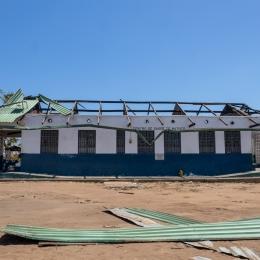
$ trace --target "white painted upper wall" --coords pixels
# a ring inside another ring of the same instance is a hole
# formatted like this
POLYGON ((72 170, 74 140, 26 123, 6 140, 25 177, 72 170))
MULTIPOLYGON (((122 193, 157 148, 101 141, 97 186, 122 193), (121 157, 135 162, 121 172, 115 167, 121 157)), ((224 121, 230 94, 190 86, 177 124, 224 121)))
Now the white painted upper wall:
POLYGON ((115 154, 116 152, 116 130, 102 129, 96 129, 96 153, 99 154, 115 154))
POLYGON ((215 134, 215 144, 216 154, 224 154, 225 152, 225 144, 224 131, 216 131, 215 134))
POLYGON ((182 132, 181 135, 181 153, 186 154, 191 153, 198 154, 199 152, 199 136, 198 132, 182 132))
POLYGON ((58 149, 58 153, 61 154, 77 154, 78 152, 78 129, 76 128, 62 128, 64 129, 59 129, 58 149))
POLYGON ((250 131, 242 131, 240 132, 241 138, 241 153, 252 153, 252 132, 250 131))
MULTIPOLYGON (((104 129, 96 129, 92 127, 91 128, 85 127, 87 128, 67 128, 59 129, 58 154, 78 154, 78 130, 96 130, 96 153, 101 154, 116 154, 116 130, 104 129)), ((41 133, 41 130, 22 130, 22 153, 40 154, 41 133)), ((199 154, 199 136, 198 132, 181 132, 181 153, 185 154, 190 153, 199 154)), ((125 154, 137 154, 138 150, 137 133, 125 131, 125 154)), ((241 131, 241 153, 252 153, 252 133, 249 131, 241 131)), ((225 148, 224 131, 215 131, 216 149, 216 154, 225 154, 225 148)), ((155 154, 164 154, 164 135, 162 134, 155 142, 155 154)), ((155 138, 161 131, 159 130, 155 130, 155 138)))
POLYGON ((21 151, 22 153, 39 154, 40 152, 41 135, 41 131, 39 130, 23 130, 21 135, 22 145, 21 151))
MULTIPOLYGON (((155 142, 155 154, 164 154, 164 134, 161 134, 157 140, 155 142)), ((161 131, 157 130, 155 130, 154 133, 155 138, 159 135, 161 131)))
POLYGON ((133 132, 126 131, 125 134, 125 153, 128 154, 136 154, 138 153, 137 140, 138 142, 137 138, 137 134, 133 132))
MULTIPOLYGON (((160 116, 160 118, 163 123, 163 126, 160 122, 157 117, 153 116, 129 116, 132 124, 131 128, 142 130, 146 130, 147 128, 151 128, 147 130, 181 129, 185 129, 194 130, 203 128, 204 129, 211 128, 224 130, 225 129, 229 129, 248 128, 252 123, 248 118, 252 118, 255 122, 260 124, 260 117, 248 117, 231 116, 227 116, 220 118, 226 123, 224 124, 218 117, 206 116, 188 116, 195 124, 191 129, 189 126, 191 123, 187 116, 183 115, 174 115, 172 116, 160 116), (148 118, 149 123, 146 122, 148 118)), ((122 115, 114 116, 105 115, 100 117, 100 126, 105 126, 127 128, 129 123, 127 117, 122 115)), ((70 125, 87 124, 92 124, 97 125, 98 121, 97 116, 93 115, 74 115, 69 121, 70 125)), ((23 120, 22 119, 22 124, 28 127, 41 127, 45 114, 27 114, 23 120)), ((57 114, 51 114, 47 117, 52 119, 50 124, 46 119, 43 125, 49 126, 62 125, 66 126, 68 121, 68 117, 57 114)), ((260 128, 260 127, 255 127, 255 129, 260 128)))

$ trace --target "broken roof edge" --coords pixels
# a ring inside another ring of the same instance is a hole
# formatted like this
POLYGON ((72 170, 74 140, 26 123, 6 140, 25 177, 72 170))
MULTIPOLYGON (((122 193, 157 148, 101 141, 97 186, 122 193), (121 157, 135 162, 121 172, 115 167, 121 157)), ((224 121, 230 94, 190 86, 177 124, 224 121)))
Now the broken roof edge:
MULTIPOLYGON (((24 116, 29 113, 38 106, 40 102, 42 102, 46 104, 51 108, 61 114, 67 116, 71 114, 71 110, 60 104, 58 102, 51 99, 40 94, 37 96, 24 96, 24 95, 21 89, 18 89, 14 94, 10 96, 8 100, 3 104, 0 107, 0 123, 11 124, 16 122, 22 118, 24 116)), ((38 110, 42 112, 42 110, 39 105, 38 110)), ((49 112, 48 110, 47 113, 49 112)))
POLYGON ((41 94, 34 96, 24 96, 20 88, 4 105, 0 106, 0 109, 5 106, 15 105, 15 102, 19 103, 26 100, 33 100, 38 99, 40 103, 44 103, 47 106, 39 106, 38 110, 46 115, 51 114, 55 111, 59 114, 66 116, 69 116, 79 112, 88 113, 98 113, 99 117, 105 114, 116 114, 121 113, 128 116, 130 112, 135 115, 154 113, 159 117, 168 113, 171 115, 184 115, 189 116, 193 115, 210 114, 220 118, 221 117, 230 115, 243 117, 257 115, 255 116, 260 116, 260 110, 254 109, 250 107, 245 103, 225 102, 199 102, 167 101, 145 101, 123 100, 79 100, 81 99, 67 100, 51 99, 41 94), (128 108, 126 113, 125 106, 129 107, 128 108), (65 107, 68 103, 70 108, 65 107), (97 107, 93 107, 94 104, 97 104, 97 107), (121 104, 122 108, 117 106, 121 104), (115 107, 111 107, 110 105, 115 105, 115 107), (131 104, 131 108, 127 105, 131 104), (143 105, 142 107, 138 107, 139 105, 143 105), (149 108, 145 107, 149 105, 149 108), (153 109, 150 109, 151 105, 153 109))
POLYGON ((39 100, 43 102, 61 114, 66 116, 71 114, 71 110, 60 104, 56 101, 49 98, 41 94, 40 93, 38 97, 39 99, 39 100))
POLYGON ((24 95, 22 91, 22 89, 18 89, 14 94, 10 96, 8 100, 4 103, 4 105, 8 105, 20 102, 24 99, 24 95))

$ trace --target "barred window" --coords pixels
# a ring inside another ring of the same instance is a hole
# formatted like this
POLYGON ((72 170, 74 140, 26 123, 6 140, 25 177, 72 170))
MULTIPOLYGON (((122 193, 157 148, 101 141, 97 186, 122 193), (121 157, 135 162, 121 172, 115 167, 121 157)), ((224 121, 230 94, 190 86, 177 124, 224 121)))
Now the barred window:
POLYGON ((125 131, 121 130, 117 130, 116 142, 117 152, 118 153, 125 153, 125 131))
POLYGON ((164 132, 164 152, 167 153, 181 153, 181 136, 180 132, 173 132, 168 131, 164 132))
POLYGON ((241 153, 241 142, 240 131, 225 131, 225 149, 226 153, 241 153))
POLYGON ((95 153, 96 151, 96 131, 94 130, 79 130, 78 133, 78 152, 81 153, 95 153))
POLYGON ((154 153, 154 141, 153 143, 154 137, 154 131, 140 131, 140 136, 138 133, 138 153, 154 153))
POLYGON ((215 153, 215 132, 213 131, 202 131, 200 132, 199 133, 199 152, 202 153, 215 153))
POLYGON ((41 153, 58 153, 58 130, 41 130, 41 153))

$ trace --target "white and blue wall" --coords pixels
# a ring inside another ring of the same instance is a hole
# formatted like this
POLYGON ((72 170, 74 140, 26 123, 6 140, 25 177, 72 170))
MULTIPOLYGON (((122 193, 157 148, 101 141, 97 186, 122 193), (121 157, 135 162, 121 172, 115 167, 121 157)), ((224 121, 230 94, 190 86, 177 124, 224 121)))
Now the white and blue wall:
MULTIPOLYGON (((198 175, 216 175, 237 172, 242 172, 252 170, 252 135, 250 131, 240 131, 241 141, 241 153, 231 154, 227 154, 225 150, 225 141, 224 137, 223 124, 218 118, 210 117, 196 117, 192 118, 196 123, 195 128, 212 128, 216 129, 215 134, 215 153, 205 154, 200 154, 199 149, 199 134, 197 131, 193 132, 181 132, 181 154, 164 154, 164 135, 162 134, 155 142, 155 154, 138 154, 137 133, 126 131, 125 138, 125 154, 116 154, 116 130, 99 128, 83 127, 59 128, 58 154, 41 154, 40 144, 41 142, 41 130, 26 130, 22 131, 22 171, 33 172, 48 173, 60 175, 89 176, 176 176, 181 168, 187 174, 192 173, 198 175), (78 130, 90 130, 96 130, 96 154, 78 154, 78 130)), ((155 116, 138 116, 136 117, 131 117, 132 127, 139 130, 153 130, 156 137, 162 130, 169 129, 186 129, 190 123, 189 119, 185 116, 174 116, 174 122, 172 117, 160 117, 163 122, 163 126, 155 116)), ((125 128, 128 122, 127 118, 123 116, 105 116, 100 119, 100 125, 121 127, 125 128)), ((233 129, 244 128, 251 123, 246 118, 232 117, 225 117, 226 123, 228 123, 227 129, 233 129)), ((32 127, 40 126, 44 116, 36 115, 30 115, 25 118, 23 123, 27 126, 32 127)), ((98 120, 96 116, 76 116, 70 120, 70 124, 82 124, 91 121, 92 124, 96 124, 98 120)), ((67 118, 57 115, 51 115, 49 122, 43 123, 51 126, 66 125, 67 118)))

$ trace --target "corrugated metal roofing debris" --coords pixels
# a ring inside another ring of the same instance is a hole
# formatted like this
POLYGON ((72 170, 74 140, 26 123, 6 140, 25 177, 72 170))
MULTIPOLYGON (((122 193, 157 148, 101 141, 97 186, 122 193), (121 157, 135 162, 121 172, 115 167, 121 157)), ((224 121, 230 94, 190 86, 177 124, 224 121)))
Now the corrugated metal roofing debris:
POLYGON ((18 119, 23 116, 36 106, 39 102, 38 99, 34 99, 36 100, 24 100, 20 102, 12 104, 5 105, 0 108, 0 123, 11 123, 15 122, 18 119))
MULTIPOLYGON (((234 256, 235 257, 253 260, 260 260, 260 257, 252 250, 246 247, 240 247, 236 246, 224 247, 223 246, 215 247, 211 240, 228 240, 251 239, 260 239, 260 218, 245 219, 234 221, 215 223, 194 223, 196 220, 189 219, 174 215, 153 211, 138 209, 115 208, 108 211, 119 217, 129 220, 134 223, 145 228, 119 228, 97 229, 62 229, 12 225, 7 225, 2 232, 9 234, 14 235, 38 241, 44 245, 63 245, 74 244, 97 243, 119 243, 134 242, 179 241, 196 248, 205 249, 234 256), (177 224, 177 226, 168 225, 161 225, 146 217, 139 216, 136 212, 149 216, 151 215, 157 219, 177 224), (187 224, 178 224, 185 222, 187 224), (132 211, 132 213, 127 212, 132 211)), ((205 259, 198 256, 191 259, 205 259)))
POLYGON ((21 89, 18 89, 20 90, 16 90, 18 91, 12 95, 5 103, 5 105, 11 104, 23 101, 24 97, 24 94, 23 94, 21 89))
POLYGON ((210 249, 212 249, 210 250, 214 249, 214 245, 212 241, 200 241, 196 242, 184 242, 187 244, 197 248, 210 249))
POLYGON ((119 217, 127 220, 130 221, 135 224, 139 226, 146 227, 162 226, 160 224, 148 218, 145 218, 141 216, 127 212, 127 210, 125 209, 118 208, 114 208, 112 209, 108 209, 107 211, 119 217))
MULTIPOLYGON (((147 210, 141 209, 132 209, 132 213, 129 212, 130 216, 123 212, 129 213, 126 211, 130 209, 121 208, 123 209, 116 208, 118 209, 110 209, 109 211, 115 215, 126 219, 140 226, 145 227, 145 223, 151 219, 147 217, 153 217, 156 212, 156 219, 164 222, 169 220, 173 224, 178 224, 179 220, 186 221, 196 221, 181 217, 175 215, 167 214, 167 218, 165 220, 165 213, 147 210), (135 221, 135 216, 140 216, 135 214, 138 212, 145 212, 146 217, 142 217, 142 221, 135 221), (177 221, 175 220, 177 216, 177 221)), ((211 250, 217 252, 226 254, 241 258, 242 257, 246 259, 253 260, 260 260, 260 257, 256 255, 256 253, 250 249, 245 247, 240 248, 235 246, 229 247, 221 247, 215 248, 212 241, 206 240, 208 241, 189 242, 183 241, 183 243, 196 248, 203 249, 211 250)), ((256 221, 256 222, 260 221, 259 218, 248 218, 244 219, 232 221, 228 221, 225 223, 241 223, 252 222, 256 221)), ((159 224, 155 222, 155 224, 159 224)))
POLYGON ((215 248, 213 243, 210 241, 202 241, 198 242, 186 242, 184 243, 200 249, 205 249, 210 250, 221 253, 229 255, 236 257, 241 258, 252 260, 260 260, 260 257, 252 250, 246 247, 242 247, 234 246, 228 247, 220 246, 216 248, 215 248))
POLYGON ((211 258, 203 257, 199 256, 195 256, 189 259, 198 260, 211 260, 211 258))
POLYGON ((125 208, 126 211, 130 213, 145 217, 158 220, 169 224, 177 224, 175 225, 184 224, 191 224, 202 223, 202 222, 188 218, 170 214, 156 211, 147 210, 143 209, 131 208, 125 208))
POLYGON ((12 225, 8 225, 2 230, 6 233, 38 241, 49 241, 73 243, 114 243, 137 242, 189 241, 214 240, 233 240, 260 239, 260 220, 252 220, 254 221, 221 223, 203 224, 195 224, 172 226, 151 227, 143 228, 127 228, 95 229, 78 230, 76 229, 61 229, 12 225))
POLYGON ((239 247, 235 246, 227 247, 220 246, 222 247, 218 247, 215 251, 226 254, 231 255, 236 257, 241 258, 252 260, 260 260, 260 257, 252 250, 246 247, 239 247))
POLYGON ((21 89, 18 90, 18 91, 9 98, 5 104, 0 107, 0 123, 13 123, 20 118, 32 110, 39 102, 43 102, 47 104, 53 109, 59 113, 66 116, 70 114, 71 114, 71 110, 61 105, 57 102, 46 97, 42 95, 37 96, 39 97, 29 98, 25 98, 23 93, 21 89))
POLYGON ((241 248, 246 255, 248 259, 253 260, 260 260, 260 256, 258 255, 252 250, 246 247, 241 247, 241 248))
POLYGON ((39 97, 39 99, 43 102, 47 104, 52 108, 61 114, 66 116, 71 114, 71 110, 61 105, 57 102, 44 96, 40 94, 39 97))
MULTIPOLYGON (((177 225, 184 224, 192 224, 207 223, 196 220, 185 217, 184 217, 162 212, 149 210, 144 209, 130 208, 122 208, 120 209, 125 210, 129 213, 145 217, 149 219, 155 219, 162 222, 169 224, 173 224, 177 225)), ((218 222, 221 223, 232 223, 237 222, 235 223, 247 222, 260 221, 260 218, 244 218, 244 219, 228 221, 218 222)))

